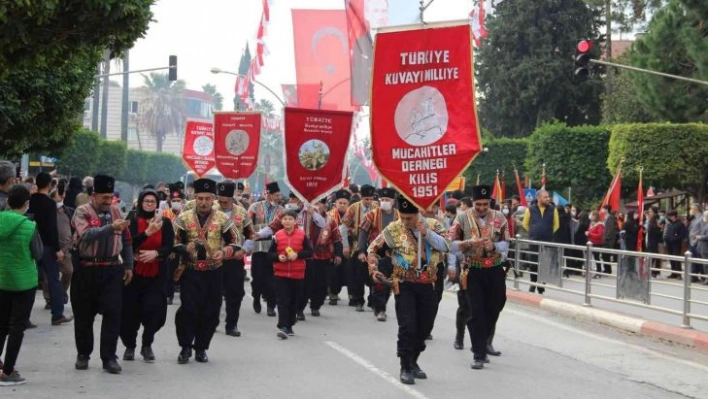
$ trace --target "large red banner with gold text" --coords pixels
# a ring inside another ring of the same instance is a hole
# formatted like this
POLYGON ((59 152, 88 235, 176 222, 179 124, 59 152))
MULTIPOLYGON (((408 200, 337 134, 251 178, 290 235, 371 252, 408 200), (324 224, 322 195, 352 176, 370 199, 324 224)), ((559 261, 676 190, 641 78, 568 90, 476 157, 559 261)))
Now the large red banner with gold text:
POLYGON ((456 177, 465 170, 479 152, 481 144, 476 112, 474 94, 471 29, 469 25, 449 26, 430 24, 423 29, 381 32, 377 35, 372 80, 372 98, 370 114, 373 160, 380 174, 418 207, 427 208, 434 204, 456 177))
POLYGON ((215 157, 217 170, 228 179, 247 179, 255 170, 257 165, 260 140, 262 116, 261 112, 215 112, 214 117, 215 157))
POLYGON ((182 156, 184 164, 200 178, 215 166, 213 124, 209 122, 195 121, 190 120, 186 123, 184 144, 182 156))
POLYGON ((352 130, 353 112, 304 109, 285 107, 285 149, 286 181, 296 195, 306 202, 313 203, 325 197, 333 191, 341 188, 344 175, 344 168, 352 130))

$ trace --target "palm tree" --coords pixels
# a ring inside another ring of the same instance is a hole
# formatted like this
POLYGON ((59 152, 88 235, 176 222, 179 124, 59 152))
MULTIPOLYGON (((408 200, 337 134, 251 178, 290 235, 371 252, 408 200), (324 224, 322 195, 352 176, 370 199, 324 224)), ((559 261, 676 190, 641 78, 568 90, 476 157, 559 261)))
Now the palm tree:
POLYGON ((275 108, 272 102, 266 99, 260 99, 258 103, 255 104, 255 109, 263 112, 263 114, 267 117, 273 117, 274 115, 275 108))
POLYGON ((144 81, 144 86, 138 89, 141 95, 139 118, 139 125, 156 138, 156 151, 161 153, 165 137, 169 133, 181 132, 185 123, 185 108, 182 93, 186 85, 183 80, 172 81, 168 80, 168 74, 164 74, 152 72, 148 75, 143 75, 144 81))
MULTIPOLYGON (((269 130, 262 128, 261 139, 259 153, 259 158, 268 162, 259 162, 259 166, 257 172, 267 176, 272 180, 280 180, 283 176, 284 166, 283 162, 284 158, 283 154, 284 144, 282 131, 276 130, 269 130)), ((256 110, 261 111, 266 118, 270 118, 274 117, 275 108, 272 102, 266 99, 260 99, 255 105, 256 110)))
POLYGON ((223 102, 224 98, 217 90, 215 85, 210 84, 202 85, 203 92, 212 95, 213 101, 214 111, 221 111, 223 108, 223 102))

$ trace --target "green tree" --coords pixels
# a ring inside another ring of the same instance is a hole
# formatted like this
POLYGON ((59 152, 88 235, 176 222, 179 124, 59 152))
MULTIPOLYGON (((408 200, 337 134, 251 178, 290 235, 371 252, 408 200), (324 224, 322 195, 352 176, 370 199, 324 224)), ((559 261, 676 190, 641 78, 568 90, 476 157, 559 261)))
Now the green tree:
POLYGON ((599 96, 604 86, 598 76, 581 83, 573 81, 572 59, 578 39, 587 37, 592 38, 599 36, 596 14, 581 0, 519 0, 501 2, 496 8, 495 16, 489 19, 487 26, 489 35, 480 48, 475 63, 476 76, 480 93, 479 110, 482 126, 488 129, 496 136, 526 136, 543 123, 556 119, 570 125, 597 124, 600 120, 600 103, 599 96))
MULTIPOLYGON (((613 89, 611 94, 604 94, 602 97, 602 123, 607 124, 632 123, 644 123, 657 121, 657 118, 653 117, 647 108, 637 97, 637 86, 631 75, 637 72, 618 69, 613 75, 613 89)), ((615 61, 621 64, 629 64, 626 54, 615 61)))
MULTIPOLYGON (((252 57, 250 51, 248 43, 241 57, 239 64, 238 72, 240 75, 247 76, 252 57)), ((240 97, 235 93, 234 100, 234 110, 242 110, 247 108, 246 105, 240 97)), ((254 92, 254 86, 251 81, 248 88, 249 92, 249 98, 253 104, 255 103, 254 92)))
POLYGON ((83 129, 72 135, 68 142, 65 145, 59 156, 57 164, 59 172, 65 175, 83 177, 94 173, 99 157, 94 155, 99 153, 101 140, 97 133, 89 130, 83 129))
MULTIPOLYGON (((629 53, 631 64, 638 67, 698 79, 708 79, 708 41, 705 37, 708 33, 696 12, 691 12, 677 0, 672 0, 667 7, 663 8, 656 13, 649 25, 649 31, 635 42, 629 53)), ((708 122, 708 87, 702 85, 640 73, 633 73, 631 76, 637 86, 637 97, 655 119, 680 123, 697 121, 708 122)))
POLYGON ((481 184, 493 184, 498 170, 502 179, 502 184, 506 184, 508 196, 512 194, 517 194, 514 172, 515 165, 522 179, 526 171, 524 163, 526 158, 529 143, 527 138, 515 139, 502 137, 497 139, 483 140, 483 144, 486 151, 481 152, 475 159, 465 172, 466 182, 468 188, 476 184, 477 178, 479 176, 481 184))
POLYGON ((122 141, 101 140, 99 147, 98 158, 101 162, 97 162, 95 169, 96 173, 102 173, 114 176, 119 176, 123 175, 126 168, 127 160, 127 144, 122 141))
MULTIPOLYGON (((285 170, 283 152, 284 154, 284 139, 282 130, 271 130, 264 127, 262 129, 259 150, 259 158, 265 161, 259 163, 255 175, 268 176, 270 181, 283 179, 285 170)), ((255 109, 263 112, 264 116, 268 118, 274 117, 275 108, 272 102, 266 99, 261 99, 255 105, 255 109)))
POLYGON ((141 99, 140 103, 139 122, 140 126, 156 139, 156 151, 161 153, 166 134, 182 132, 186 120, 183 93, 185 82, 181 80, 169 81, 167 74, 153 72, 148 75, 143 75, 145 85, 139 89, 141 99))
POLYGON ((623 160, 623 184, 635 185, 638 180, 638 168, 643 167, 643 179, 645 187, 651 185, 667 189, 675 188, 687 191, 700 199, 705 198, 708 181, 708 126, 701 124, 658 124, 632 124, 616 125, 612 127, 612 136, 609 143, 609 155, 606 165, 615 172, 621 160, 623 160))
POLYGON ((206 93, 212 95, 214 107, 214 111, 222 111, 223 107, 223 97, 217 90, 215 85, 211 84, 207 84, 202 86, 202 90, 206 93))
POLYGON ((77 116, 81 114, 85 98, 90 94, 96 69, 104 49, 108 48, 115 55, 131 47, 138 38, 143 37, 152 16, 150 7, 155 0, 99 0, 88 2, 81 0, 42 0, 38 1, 5 1, 0 4, 0 154, 14 156, 26 152, 52 153, 71 143, 71 138, 79 129, 77 116))
POLYGON ((584 206, 591 205, 604 195, 612 178, 607 167, 609 132, 604 126, 582 126, 570 127, 562 123, 555 123, 545 125, 535 130, 529 138, 529 145, 525 165, 529 174, 533 177, 533 181, 540 182, 544 163, 546 167, 547 189, 559 191, 572 187, 573 201, 584 206))

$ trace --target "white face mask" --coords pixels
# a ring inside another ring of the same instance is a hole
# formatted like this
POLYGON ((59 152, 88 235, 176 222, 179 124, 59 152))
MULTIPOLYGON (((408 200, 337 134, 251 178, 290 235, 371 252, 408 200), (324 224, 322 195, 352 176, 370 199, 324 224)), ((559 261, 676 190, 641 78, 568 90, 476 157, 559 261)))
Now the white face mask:
POLYGON ((182 209, 182 205, 183 204, 174 202, 170 205, 172 205, 172 209, 175 211, 180 211, 182 209))
POLYGON ((503 207, 502 212, 504 215, 508 215, 509 214, 509 210, 508 208, 504 208, 503 207))
POLYGON ((576 211, 571 211, 571 216, 575 217, 577 213, 576 211))
POLYGON ((58 202, 57 204, 56 202, 57 209, 59 209, 64 206, 64 203, 62 202, 58 202))
POLYGON ((292 210, 297 211, 300 209, 298 205, 294 203, 289 203, 284 207, 288 210, 292 210))
POLYGON ((392 203, 390 202, 381 202, 380 205, 380 209, 381 207, 382 211, 387 212, 391 211, 392 207, 392 203))
POLYGON ((269 201, 269 204, 273 207, 277 207, 278 203, 274 201, 269 201))

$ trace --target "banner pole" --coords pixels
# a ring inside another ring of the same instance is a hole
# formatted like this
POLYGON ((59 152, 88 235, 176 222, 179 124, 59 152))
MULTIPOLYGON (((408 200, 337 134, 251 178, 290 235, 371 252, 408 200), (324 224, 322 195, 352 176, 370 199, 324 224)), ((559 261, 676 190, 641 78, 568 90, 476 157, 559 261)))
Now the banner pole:
POLYGON ((322 108, 323 89, 323 81, 320 81, 319 93, 318 98, 318 110, 322 108))

